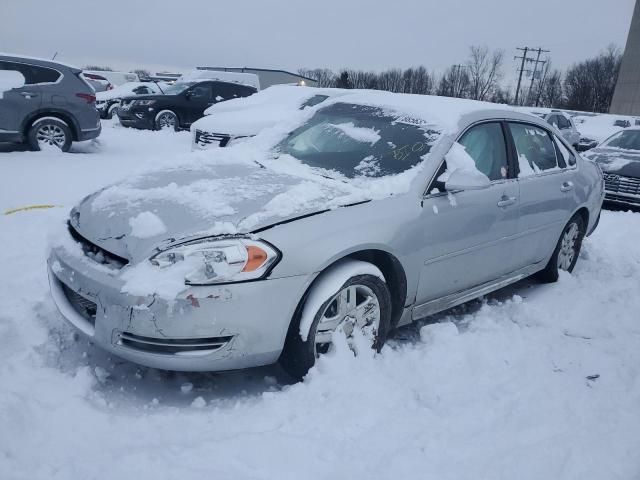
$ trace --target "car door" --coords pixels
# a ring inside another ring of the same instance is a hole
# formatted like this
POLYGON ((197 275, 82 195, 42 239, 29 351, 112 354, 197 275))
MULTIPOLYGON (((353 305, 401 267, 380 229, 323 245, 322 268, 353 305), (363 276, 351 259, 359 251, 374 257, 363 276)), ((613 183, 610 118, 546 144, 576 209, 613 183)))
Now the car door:
POLYGON ((548 130, 539 126, 522 122, 508 122, 508 131, 512 138, 511 147, 518 161, 518 179, 520 195, 518 238, 517 246, 518 258, 523 266, 535 264, 545 260, 556 244, 562 230, 572 214, 578 207, 574 189, 575 159, 563 155, 562 150, 571 155, 568 149, 548 130))
POLYGON ((477 169, 490 179, 490 185, 483 189, 447 192, 442 181, 442 173, 447 170, 448 154, 424 197, 421 218, 424 229, 422 264, 416 300, 417 304, 416 315, 420 317, 421 305, 447 295, 457 293, 496 279, 511 272, 516 268, 514 244, 517 231, 519 200, 518 183, 514 175, 514 166, 509 163, 504 127, 500 121, 491 121, 472 126, 458 140, 475 163, 477 169))
POLYGON ((41 87, 36 83, 36 79, 33 74, 33 70, 31 66, 16 62, 0 61, 0 70, 16 71, 22 74, 25 79, 25 84, 21 87, 15 88, 8 91, 4 92, 0 101, 0 133, 8 135, 15 135, 20 131, 22 123, 27 116, 40 108, 42 101, 42 94, 41 87))
POLYGON ((198 119, 204 116, 204 110, 214 103, 213 96, 213 82, 201 82, 189 88, 185 95, 186 100, 184 103, 184 115, 183 115, 185 126, 189 125, 198 119))

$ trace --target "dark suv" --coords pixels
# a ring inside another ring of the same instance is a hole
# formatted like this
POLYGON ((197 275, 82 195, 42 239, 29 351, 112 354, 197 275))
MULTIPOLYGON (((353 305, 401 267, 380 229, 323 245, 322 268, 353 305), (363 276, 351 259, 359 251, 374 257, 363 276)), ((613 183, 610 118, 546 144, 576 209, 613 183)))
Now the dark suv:
POLYGON ((139 95, 123 99, 118 109, 118 115, 122 125, 139 128, 156 130, 168 128, 175 129, 187 128, 195 121, 202 117, 206 109, 213 104, 234 98, 249 96, 258 91, 253 87, 231 82, 206 80, 195 82, 177 82, 164 89, 165 95, 139 95))
POLYGON ((101 131, 100 119, 95 106, 95 91, 84 79, 80 69, 50 61, 16 56, 0 55, 0 76, 2 71, 18 71, 24 78, 24 85, 1 93, 0 98, 0 142, 8 142, 27 143, 33 150, 40 150, 42 146, 52 145, 66 151, 70 148, 72 141, 88 140, 98 137, 101 131))

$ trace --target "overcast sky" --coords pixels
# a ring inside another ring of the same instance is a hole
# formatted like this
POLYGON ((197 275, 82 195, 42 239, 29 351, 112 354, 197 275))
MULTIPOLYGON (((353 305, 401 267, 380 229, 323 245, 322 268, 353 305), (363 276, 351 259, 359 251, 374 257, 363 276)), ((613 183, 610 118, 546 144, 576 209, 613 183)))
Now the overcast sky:
POLYGON ((470 44, 505 49, 505 74, 510 78, 517 67, 513 59, 518 46, 540 46, 551 51, 553 66, 561 68, 598 53, 611 43, 624 47, 635 0, 396 0, 392 1, 356 0, 226 0, 186 0, 169 2, 165 0, 66 0, 53 3, 40 0, 1 0, 0 50, 50 58, 57 51, 57 59, 82 66, 88 63, 108 65, 116 69, 140 67, 182 69, 199 65, 224 66, 247 66, 296 70, 301 67, 347 67, 380 70, 392 67, 424 66, 439 73, 451 64, 465 62, 470 44))

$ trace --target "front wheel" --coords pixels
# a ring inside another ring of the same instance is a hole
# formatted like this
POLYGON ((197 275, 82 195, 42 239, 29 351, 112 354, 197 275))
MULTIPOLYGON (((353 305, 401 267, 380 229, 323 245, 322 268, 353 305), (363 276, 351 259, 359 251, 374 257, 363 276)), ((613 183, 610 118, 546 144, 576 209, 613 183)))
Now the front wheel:
POLYGON ((357 329, 369 339, 373 349, 380 350, 385 342, 391 319, 391 297, 386 283, 379 277, 367 274, 352 276, 341 286, 337 292, 329 296, 316 311, 309 329, 306 340, 301 337, 300 325, 305 307, 299 308, 291 325, 280 361, 283 368, 296 379, 301 379, 315 363, 316 359, 330 350, 333 335, 345 335, 350 342, 357 329))
POLYGON ((169 110, 159 112, 156 116, 155 121, 155 130, 178 130, 178 119, 177 115, 173 112, 169 110))
POLYGON ((559 277, 559 271, 563 270, 568 272, 572 272, 576 263, 581 249, 582 241, 585 235, 586 229, 585 223, 583 219, 580 215, 575 215, 567 224, 564 229, 553 253, 546 267, 536 275, 538 279, 544 282, 549 283, 557 281, 559 277))
POLYGON ((53 147, 59 149, 65 153, 70 149, 72 142, 72 134, 70 129, 66 123, 53 117, 48 117, 41 120, 36 120, 29 130, 27 136, 27 140, 30 148, 35 151, 53 147))

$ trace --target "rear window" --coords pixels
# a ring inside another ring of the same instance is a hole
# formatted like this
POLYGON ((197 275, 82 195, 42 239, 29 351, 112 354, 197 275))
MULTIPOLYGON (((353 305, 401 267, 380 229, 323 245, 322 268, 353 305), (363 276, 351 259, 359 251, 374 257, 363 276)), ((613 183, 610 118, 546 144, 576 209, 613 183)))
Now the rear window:
POLYGON ((61 77, 61 73, 56 70, 49 68, 32 65, 24 63, 16 62, 4 61, 0 63, 0 70, 11 70, 21 72, 25 79, 25 84, 30 85, 44 83, 55 83, 61 77))

